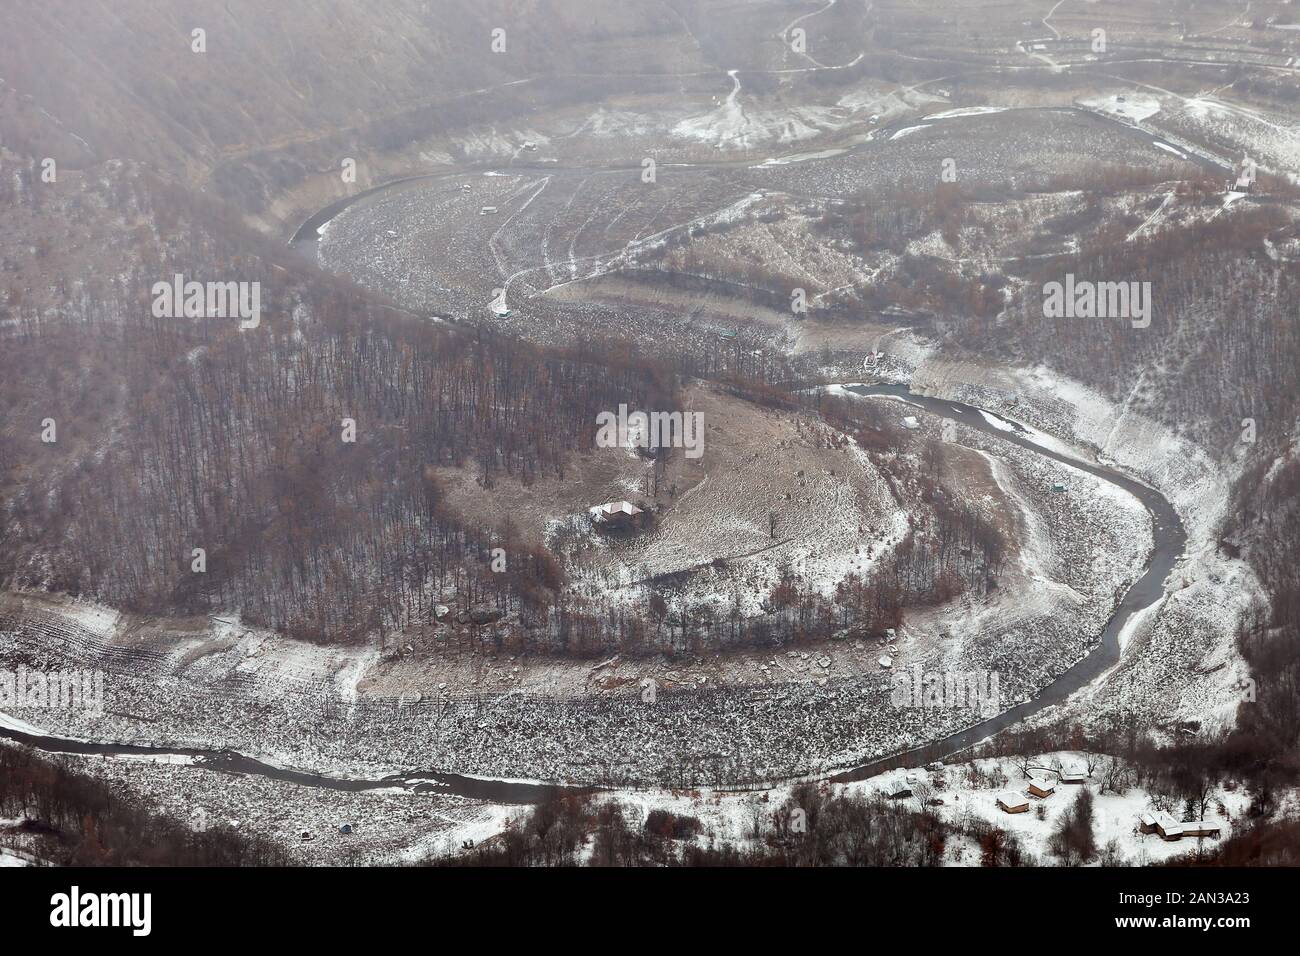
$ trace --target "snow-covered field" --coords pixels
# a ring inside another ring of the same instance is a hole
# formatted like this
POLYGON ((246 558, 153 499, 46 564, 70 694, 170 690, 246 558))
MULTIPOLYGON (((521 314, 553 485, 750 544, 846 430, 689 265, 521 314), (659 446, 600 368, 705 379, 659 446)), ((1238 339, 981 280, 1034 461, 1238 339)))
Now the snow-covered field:
MULTIPOLYGON (((1150 792, 1142 786, 1121 784, 1120 792, 1102 784, 1100 769, 1111 758, 1076 752, 1054 752, 1021 759, 985 758, 948 764, 934 771, 917 768, 892 770, 861 782, 830 785, 828 796, 887 797, 901 786, 915 792, 898 800, 911 810, 926 806, 955 830, 945 849, 944 866, 980 866, 980 849, 970 833, 986 825, 1003 829, 1016 838, 1032 863, 1050 865, 1061 863, 1051 850, 1050 839, 1061 815, 1084 788, 1092 793, 1095 844, 1109 853, 1108 865, 1146 866, 1209 850, 1241 825, 1252 794, 1235 784, 1216 786, 1209 795, 1206 819, 1220 826, 1221 836, 1166 841, 1157 833, 1141 833, 1139 816, 1171 806, 1168 796, 1150 792), (1027 812, 1008 814, 998 804, 999 795, 1017 793, 1031 804, 1027 812), (1061 784, 1060 769, 1085 769, 1090 761, 1096 769, 1082 784, 1061 784), (1027 792, 1031 779, 1054 780, 1056 791, 1043 799, 1027 792)), ((599 796, 598 802, 616 803, 635 826, 657 810, 700 820, 701 830, 693 839, 700 847, 726 845, 744 848, 762 848, 756 833, 771 832, 773 816, 786 810, 794 789, 789 785, 754 793, 738 793, 705 789, 694 791, 616 791, 599 796)), ((1172 815, 1182 821, 1183 811, 1176 807, 1172 815)), ((1101 865, 1100 857, 1087 865, 1101 865)))

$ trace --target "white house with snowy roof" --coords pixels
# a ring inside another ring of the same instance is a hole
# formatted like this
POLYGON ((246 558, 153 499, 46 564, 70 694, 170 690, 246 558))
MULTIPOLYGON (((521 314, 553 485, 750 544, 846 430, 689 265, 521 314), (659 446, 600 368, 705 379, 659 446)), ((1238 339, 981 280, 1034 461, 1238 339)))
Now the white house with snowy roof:
POLYGON ((589 508, 588 512, 593 525, 609 529, 634 526, 644 511, 624 499, 589 508))

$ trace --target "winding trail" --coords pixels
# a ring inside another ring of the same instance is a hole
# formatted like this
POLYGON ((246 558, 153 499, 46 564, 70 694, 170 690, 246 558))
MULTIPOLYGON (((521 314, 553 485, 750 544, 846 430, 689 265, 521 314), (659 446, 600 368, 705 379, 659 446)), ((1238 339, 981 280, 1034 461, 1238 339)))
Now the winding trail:
POLYGON ((1042 22, 1047 29, 1051 30, 1056 40, 1061 40, 1061 33, 1050 23, 1051 19, 1066 0, 1059 0, 1046 15, 1042 18, 1042 22))

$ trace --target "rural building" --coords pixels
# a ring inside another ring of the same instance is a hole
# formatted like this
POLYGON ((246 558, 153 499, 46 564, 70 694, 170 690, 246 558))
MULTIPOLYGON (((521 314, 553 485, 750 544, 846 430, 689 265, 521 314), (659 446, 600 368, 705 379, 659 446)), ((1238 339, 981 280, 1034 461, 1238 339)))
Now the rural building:
POLYGON ((1209 837, 1218 838, 1222 832, 1222 825, 1216 822, 1204 820, 1183 822, 1176 821, 1172 815, 1164 811, 1147 811, 1139 815, 1139 830, 1143 833, 1156 833, 1165 841, 1175 841, 1185 837, 1209 837))
POLYGON ((1235 180, 1228 180, 1227 187, 1229 192, 1246 193, 1251 193, 1255 184, 1257 167, 1247 154, 1236 168, 1235 180))
POLYGON ((594 526, 603 530, 620 530, 639 527, 643 510, 624 500, 613 502, 609 502, 589 509, 589 515, 594 526))
POLYGON ((1060 780, 1062 784, 1079 785, 1085 783, 1087 776, 1086 772, 1075 769, 1060 772, 1060 780))
POLYGON ((885 793, 890 799, 900 799, 908 797, 912 795, 912 789, 905 781, 896 781, 886 786, 885 793))
POLYGON ((479 215, 495 214, 497 211, 497 206, 482 206, 479 215))
POLYGON ((1172 841, 1180 839, 1183 834, 1183 825, 1174 819, 1168 812, 1159 811, 1154 814, 1155 831, 1163 840, 1172 841))
POLYGON ((1019 793, 1007 791, 999 794, 997 798, 997 805, 1005 812, 1011 814, 1026 812, 1029 808, 1029 802, 1026 796, 1019 793))
POLYGON ((1032 779, 1027 789, 1031 795, 1041 798, 1045 798, 1051 796, 1055 791, 1055 782, 1045 779, 1032 779))
POLYGON ((905 428, 912 430, 918 430, 920 426, 918 419, 914 416, 905 416, 902 421, 905 428))

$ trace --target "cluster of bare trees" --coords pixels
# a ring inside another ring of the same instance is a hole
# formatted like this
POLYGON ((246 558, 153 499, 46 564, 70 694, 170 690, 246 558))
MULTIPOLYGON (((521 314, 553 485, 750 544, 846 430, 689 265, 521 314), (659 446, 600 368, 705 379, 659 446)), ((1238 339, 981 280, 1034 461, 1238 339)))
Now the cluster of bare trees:
POLYGON ((945 603, 964 593, 986 594, 994 588, 1009 548, 1002 531, 975 509, 947 493, 939 493, 930 502, 933 514, 914 522, 912 531, 897 544, 888 560, 888 575, 907 606, 945 603))
MULTIPOLYGON (((290 861, 282 849, 265 840, 222 825, 197 833, 180 822, 150 813, 106 784, 74 769, 59 760, 46 758, 26 748, 0 747, 0 818, 23 821, 15 825, 23 846, 37 849, 38 856, 57 865, 88 866, 287 866, 290 861)), ((0 834, 0 843, 10 842, 0 834)))
MULTIPOLYGON (((743 845, 710 840, 706 847, 696 838, 703 825, 697 818, 653 810, 642 817, 636 808, 611 800, 596 800, 585 794, 555 794, 507 829, 492 845, 467 854, 430 859, 429 863, 469 866, 570 866, 582 863, 595 866, 709 866, 732 865, 838 866, 940 866, 952 828, 929 808, 917 811, 904 804, 876 796, 831 793, 824 785, 800 784, 784 802, 756 804, 743 845), (593 847, 585 860, 582 852, 587 845, 593 847)), ((1014 853, 1007 852, 1002 862, 1009 862, 1014 853)))
POLYGON ((1297 413, 1297 369, 1300 365, 1300 328, 1294 319, 1300 302, 1300 269, 1293 263, 1274 263, 1263 254, 1265 237, 1280 225, 1281 211, 1265 207, 1129 242, 1107 235, 1084 247, 1078 256, 1033 270, 1021 299, 995 323, 966 323, 956 336, 972 349, 1014 355, 1026 361, 1046 363, 1107 392, 1136 400, 1154 417, 1194 431, 1203 444, 1223 451, 1241 439, 1243 419, 1254 418, 1259 436, 1288 434, 1297 413), (1153 303, 1150 328, 1134 328, 1129 318, 1044 318, 1043 283, 1063 280, 1066 274, 1097 282, 1150 282, 1153 303), (1150 387, 1135 392, 1134 386, 1149 368, 1166 368, 1170 373, 1144 379, 1150 387))
POLYGON ((909 530, 876 573, 877 587, 885 587, 902 606, 945 602, 962 593, 987 594, 995 587, 1012 545, 1006 532, 994 517, 955 492, 945 478, 948 469, 947 452, 942 442, 926 442, 920 452, 921 465, 915 472, 881 456, 900 444, 900 437, 869 404, 823 397, 816 402, 822 416, 855 438, 858 445, 879 461, 881 474, 892 484, 895 499, 918 504, 909 518, 909 530))
POLYGON ((1049 849, 1067 865, 1080 865, 1090 862, 1099 854, 1094 826, 1094 799, 1090 788, 1082 787, 1071 805, 1057 817, 1049 841, 1049 849))
MULTIPOLYGON (((229 253, 229 237, 217 230, 177 252, 214 264, 202 274, 264 283, 261 326, 241 331, 233 319, 154 318, 142 282, 134 298, 124 291, 57 312, 17 307, 0 356, 0 493, 0 582, 63 590, 141 611, 195 612, 220 607, 240 607, 251 621, 306 635, 339 640, 428 618, 443 591, 528 614, 542 614, 561 582, 553 557, 517 539, 507 515, 485 525, 468 526, 449 510, 435 474, 439 466, 468 465, 485 484, 509 474, 527 483, 544 474, 561 475, 570 454, 593 444, 597 412, 621 403, 656 408, 670 401, 672 377, 594 341, 565 351, 542 352, 518 341, 416 321, 330 280, 296 281, 292 270, 229 253), (504 574, 488 571, 492 547, 511 553, 504 574)), ((154 278, 191 271, 164 257, 154 278)), ((180 224, 196 211, 180 202, 169 214, 180 224)))
MULTIPOLYGON (((1284 456, 1282 467, 1276 467, 1271 455, 1262 455, 1238 483, 1234 509, 1224 528, 1226 537, 1238 542, 1269 595, 1268 607, 1260 607, 1241 623, 1237 643, 1249 665, 1255 684, 1238 710, 1238 724, 1225 757, 1236 767, 1250 768, 1276 785, 1300 778, 1300 759, 1296 756, 1300 738, 1300 560, 1296 550, 1300 537, 1300 464, 1287 441, 1271 450, 1284 456)), ((1225 547, 1238 550, 1225 539, 1225 547)))

